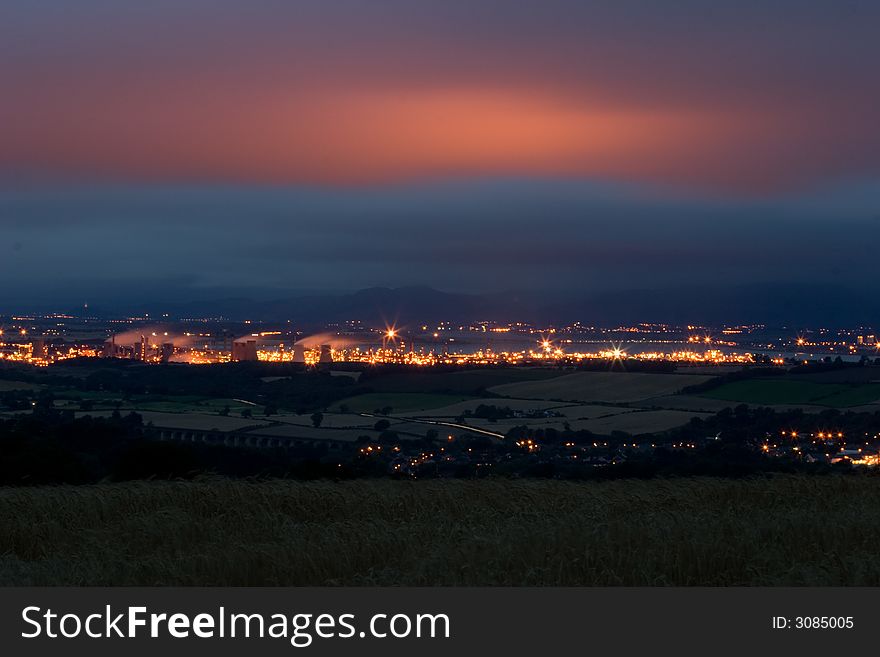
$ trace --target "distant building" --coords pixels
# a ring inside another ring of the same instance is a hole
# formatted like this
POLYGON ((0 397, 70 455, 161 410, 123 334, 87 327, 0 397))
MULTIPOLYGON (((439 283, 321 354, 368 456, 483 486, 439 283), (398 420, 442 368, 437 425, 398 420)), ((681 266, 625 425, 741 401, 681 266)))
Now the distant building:
POLYGON ((293 350, 293 363, 305 363, 305 349, 302 344, 296 343, 293 350))
POLYGON ((160 360, 165 363, 169 362, 172 357, 174 353, 174 347, 173 343, 167 342, 162 344, 160 350, 160 360))
POLYGON ((244 339, 235 340, 232 345, 232 360, 237 362, 250 361, 258 361, 257 347, 257 343, 255 339, 251 338, 242 338, 244 339))
POLYGON ((37 358, 44 359, 48 357, 48 344, 46 339, 42 338, 38 338, 33 340, 32 345, 32 357, 37 358))
POLYGON ((331 345, 327 344, 321 344, 320 347, 320 352, 319 363, 333 363, 332 356, 331 345))

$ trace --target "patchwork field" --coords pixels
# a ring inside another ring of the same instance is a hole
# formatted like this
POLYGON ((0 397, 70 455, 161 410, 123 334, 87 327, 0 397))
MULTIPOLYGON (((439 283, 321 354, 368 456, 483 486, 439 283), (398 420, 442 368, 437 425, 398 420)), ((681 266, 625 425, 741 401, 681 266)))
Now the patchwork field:
MULTIPOLYGON (((124 395, 118 392, 62 387, 52 390, 56 407, 75 411, 79 415, 109 415, 115 408, 124 413, 135 411, 153 426, 210 431, 270 430, 275 436, 354 439, 361 435, 379 436, 374 427, 379 418, 361 416, 385 409, 392 428, 404 438, 422 437, 431 427, 416 420, 457 423, 463 415, 468 426, 502 434, 515 427, 587 430, 602 436, 618 430, 634 435, 661 432, 738 404, 769 406, 781 411, 798 408, 810 413, 832 408, 874 412, 880 407, 880 385, 876 368, 857 368, 734 381, 698 394, 680 394, 681 389, 715 379, 709 372, 723 371, 691 367, 677 374, 615 371, 582 371, 536 367, 503 367, 467 370, 365 370, 346 398, 327 403, 320 426, 314 427, 310 411, 296 414, 292 405, 279 404, 283 410, 266 417, 264 404, 272 397, 257 388, 241 395, 261 401, 259 405, 240 398, 177 394, 124 395), (519 417, 499 418, 495 421, 465 416, 481 405, 511 408, 519 417), (253 417, 242 417, 242 412, 249 412, 253 417)), ((42 388, 31 383, 0 380, 0 391, 42 388)), ((291 379, 293 375, 261 378, 262 383, 272 386, 291 379)), ((468 429, 438 427, 438 431, 459 434, 468 429)), ((5 416, 30 410, 18 409, 4 411, 5 416)), ((346 377, 359 372, 342 372, 346 377)))
POLYGON ((611 372, 578 372, 546 380, 511 383, 495 386, 489 391, 502 396, 515 398, 591 402, 626 403, 660 396, 673 394, 688 386, 706 382, 714 377, 704 375, 693 375, 611 372))
MULTIPOLYGON (((466 416, 468 426, 503 434, 517 426, 525 426, 535 429, 553 428, 562 431, 566 425, 575 430, 587 430, 602 435, 617 431, 638 434, 664 431, 686 423, 693 417, 704 417, 716 406, 722 408, 730 405, 724 402, 693 397, 702 405, 697 408, 668 409, 659 401, 655 410, 616 406, 612 403, 635 403, 645 399, 678 399, 671 394, 687 386, 711 379, 706 375, 652 374, 611 372, 580 372, 547 377, 550 371, 544 370, 541 378, 505 383, 491 388, 488 392, 504 396, 461 399, 440 405, 449 395, 414 393, 370 393, 342 401, 353 412, 369 412, 384 405, 391 407, 394 418, 409 417, 451 422, 482 405, 505 407, 523 414, 538 411, 550 411, 548 417, 512 417, 493 420, 466 416)), ((405 428, 397 424, 392 429, 420 433, 425 429, 414 425, 405 428)))

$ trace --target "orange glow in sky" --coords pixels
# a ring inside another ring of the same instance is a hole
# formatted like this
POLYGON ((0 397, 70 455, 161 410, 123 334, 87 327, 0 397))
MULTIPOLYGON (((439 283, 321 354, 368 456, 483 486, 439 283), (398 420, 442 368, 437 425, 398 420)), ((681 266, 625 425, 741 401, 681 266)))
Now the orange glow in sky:
POLYGON ((84 0, 75 8, 41 9, 38 4, 12 0, 0 28, 0 174, 134 180, 349 184, 481 175, 590 177, 754 190, 874 174, 880 169, 875 123, 880 106, 875 66, 878 53, 871 15, 850 14, 807 2, 794 17, 765 3, 734 3, 711 12, 554 0, 538 3, 379 1, 375 3, 305 0, 295 3, 221 4, 160 0, 137 6, 84 0))

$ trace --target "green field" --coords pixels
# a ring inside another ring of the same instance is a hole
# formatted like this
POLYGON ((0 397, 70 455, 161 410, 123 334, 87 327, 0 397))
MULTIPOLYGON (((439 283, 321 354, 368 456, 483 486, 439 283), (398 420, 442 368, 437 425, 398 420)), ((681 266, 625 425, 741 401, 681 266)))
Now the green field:
POLYGON ((41 389, 43 386, 27 382, 7 380, 0 380, 0 392, 15 391, 32 391, 41 389))
POLYGON ((793 379, 754 379, 731 382, 704 393, 703 396, 715 399, 758 405, 791 404, 807 404, 842 408, 870 403, 880 400, 880 384, 874 383, 859 384, 823 383, 793 379))
POLYGON ((438 408, 464 401, 467 397, 451 394, 414 392, 404 393, 368 393, 347 398, 337 403, 332 404, 329 410, 337 412, 344 406, 348 407, 348 412, 357 413, 371 413, 375 410, 387 407, 392 408, 392 413, 420 411, 438 408))
POLYGON ((759 479, 690 479, 577 483, 548 480, 460 480, 405 482, 366 480, 344 483, 253 482, 222 480, 185 483, 148 482, 75 487, 0 489, 0 582, 9 585, 559 585, 880 585, 880 562, 875 558, 880 540, 880 478, 865 476, 779 476, 759 479))
POLYGON ((552 368, 519 367, 509 367, 440 372, 425 370, 414 370, 407 372, 396 372, 360 380, 376 392, 406 392, 417 390, 428 392, 438 392, 476 396, 481 395, 490 387, 507 383, 551 379, 567 374, 564 370, 552 368))
POLYGON ((491 388, 490 392, 503 396, 515 398, 572 401, 584 402, 627 403, 673 394, 688 386, 699 384, 711 380, 712 376, 656 373, 597 372, 577 372, 550 379, 502 384, 491 388))
POLYGON ((228 398, 216 398, 188 395, 133 395, 127 398, 118 393, 69 389, 60 389, 54 393, 56 408, 78 408, 82 402, 90 402, 92 410, 111 410, 118 409, 125 414, 130 411, 147 412, 218 414, 228 406, 230 414, 236 415, 247 408, 256 415, 263 413, 263 406, 247 403, 228 398))

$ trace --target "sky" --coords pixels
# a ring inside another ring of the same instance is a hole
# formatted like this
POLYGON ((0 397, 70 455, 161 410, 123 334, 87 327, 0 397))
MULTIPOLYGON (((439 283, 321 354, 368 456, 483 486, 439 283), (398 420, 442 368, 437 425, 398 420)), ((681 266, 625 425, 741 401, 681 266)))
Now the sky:
POLYGON ((144 3, 97 0, 5 0, 0 25, 0 276, 9 283, 8 302, 72 303, 121 293, 178 299, 223 291, 347 290, 376 285, 425 284, 452 291, 494 291, 520 288, 588 290, 775 282, 874 285, 872 240, 880 225, 880 86, 878 82, 880 7, 875 1, 705 1, 429 0, 154 0, 144 3))

